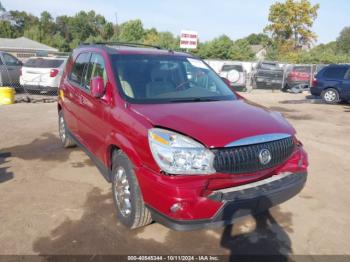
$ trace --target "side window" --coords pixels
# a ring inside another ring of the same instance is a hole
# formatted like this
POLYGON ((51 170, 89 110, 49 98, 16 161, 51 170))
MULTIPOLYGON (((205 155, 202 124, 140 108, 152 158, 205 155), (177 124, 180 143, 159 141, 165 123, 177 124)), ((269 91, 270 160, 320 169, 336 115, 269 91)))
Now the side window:
POLYGON ((17 60, 14 56, 4 53, 3 56, 5 64, 9 66, 14 66, 19 65, 19 63, 18 58, 17 60))
POLYGON ((325 71, 324 76, 328 78, 337 79, 344 79, 345 75, 346 71, 347 73, 347 68, 345 67, 332 67, 334 68, 329 68, 325 71))
POLYGON ((77 58, 74 64, 71 72, 69 78, 69 80, 78 85, 81 86, 83 83, 84 70, 87 64, 89 63, 90 53, 81 53, 77 58))
POLYGON ((0 65, 4 65, 3 64, 1 53, 0 56, 0 65))
POLYGON ((99 76, 103 78, 106 85, 107 81, 108 81, 107 74, 105 67, 105 63, 103 58, 101 55, 93 53, 91 56, 91 58, 87 70, 84 81, 84 85, 86 89, 90 90, 90 81, 95 77, 99 76))

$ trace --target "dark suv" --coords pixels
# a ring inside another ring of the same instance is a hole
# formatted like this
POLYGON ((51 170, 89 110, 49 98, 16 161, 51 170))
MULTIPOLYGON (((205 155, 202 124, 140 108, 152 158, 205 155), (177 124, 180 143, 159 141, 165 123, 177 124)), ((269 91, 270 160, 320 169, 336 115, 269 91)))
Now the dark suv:
POLYGON ((59 87, 58 109, 59 121, 59 134, 64 147, 81 146, 96 164, 99 170, 112 185, 113 197, 119 221, 132 229, 148 224, 154 220, 177 230, 195 229, 212 225, 230 224, 235 218, 248 214, 261 212, 294 196, 303 188, 307 175, 308 159, 302 145, 297 139, 295 130, 279 113, 270 111, 246 100, 232 91, 218 75, 203 61, 193 55, 154 48, 147 48, 118 43, 120 44, 107 44, 83 45, 74 51, 69 59, 59 87))
POLYGON ((327 103, 334 104, 342 101, 346 101, 350 100, 350 65, 330 65, 320 70, 313 81, 312 86, 310 89, 312 95, 321 96, 323 100, 327 103))

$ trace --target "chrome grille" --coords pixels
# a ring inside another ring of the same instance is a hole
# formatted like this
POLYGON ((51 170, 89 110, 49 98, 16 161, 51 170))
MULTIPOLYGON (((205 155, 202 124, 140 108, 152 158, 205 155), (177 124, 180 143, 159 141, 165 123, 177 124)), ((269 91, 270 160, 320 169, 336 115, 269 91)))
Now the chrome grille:
POLYGON ((255 172, 266 169, 272 168, 282 163, 288 159, 294 151, 295 145, 292 137, 288 137, 286 138, 273 141, 256 144, 216 149, 211 150, 215 153, 214 163, 214 167, 218 173, 238 174, 249 173, 255 172), (268 164, 264 165, 260 162, 259 157, 259 153, 264 149, 268 149, 271 154, 271 160, 268 164))

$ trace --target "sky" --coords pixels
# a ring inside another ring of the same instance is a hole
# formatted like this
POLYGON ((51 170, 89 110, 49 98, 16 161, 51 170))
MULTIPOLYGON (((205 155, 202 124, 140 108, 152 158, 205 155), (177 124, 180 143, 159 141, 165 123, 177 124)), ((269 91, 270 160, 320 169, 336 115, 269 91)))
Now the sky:
MULTIPOLYGON (((87 11, 92 10, 106 17, 109 21, 121 23, 131 19, 141 19, 145 28, 155 27, 158 31, 169 31, 178 36, 181 30, 193 30, 198 31, 200 39, 204 41, 212 39, 221 35, 226 34, 234 40, 244 37, 252 33, 261 33, 268 22, 268 15, 269 7, 277 0, 157 0, 138 1, 134 0, 83 0, 79 1, 67 0, 0 0, 7 10, 16 10, 29 12, 35 15, 39 15, 43 11, 48 11, 55 17, 61 15, 73 15, 81 10, 87 11)), ((318 17, 314 25, 313 29, 318 36, 318 43, 326 43, 336 40, 341 30, 346 26, 350 26, 350 0, 311 0, 312 4, 319 3, 320 7, 318 17)))

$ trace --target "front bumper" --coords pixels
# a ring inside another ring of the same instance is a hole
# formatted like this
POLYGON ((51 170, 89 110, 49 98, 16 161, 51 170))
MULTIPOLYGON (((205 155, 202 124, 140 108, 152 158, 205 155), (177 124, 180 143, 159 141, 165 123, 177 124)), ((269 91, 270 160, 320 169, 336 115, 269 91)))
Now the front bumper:
POLYGON ((291 198, 300 192, 304 186, 307 179, 307 173, 283 173, 254 183, 222 190, 215 191, 207 197, 210 199, 224 203, 222 206, 213 217, 209 219, 193 220, 176 220, 156 211, 155 209, 148 207, 151 211, 154 220, 172 229, 181 231, 190 230, 194 230, 202 228, 214 227, 232 224, 234 220, 240 217, 251 214, 256 214, 264 211, 291 198))

